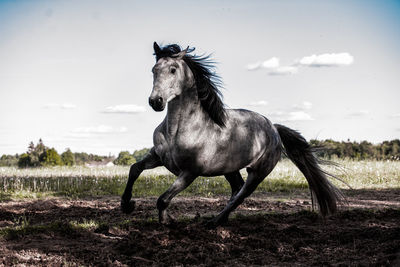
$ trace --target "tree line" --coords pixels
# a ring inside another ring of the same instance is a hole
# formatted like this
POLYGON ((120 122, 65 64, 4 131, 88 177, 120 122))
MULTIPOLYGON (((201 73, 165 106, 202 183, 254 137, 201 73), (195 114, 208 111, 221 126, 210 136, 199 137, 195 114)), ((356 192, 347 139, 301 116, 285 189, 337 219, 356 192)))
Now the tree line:
POLYGON ((142 159, 148 153, 149 149, 143 149, 134 151, 131 155, 128 151, 121 151, 116 159, 114 156, 101 156, 93 154, 89 154, 84 152, 72 152, 68 147, 63 153, 59 154, 55 148, 51 148, 46 146, 40 138, 36 145, 31 141, 26 152, 22 154, 8 155, 5 154, 0 157, 0 167, 10 166, 16 166, 21 168, 34 167, 64 166, 85 165, 85 164, 105 162, 112 162, 117 165, 130 165, 142 159))
MULTIPOLYGON (((116 165, 130 165, 143 159, 149 151, 148 147, 131 153, 128 151, 121 151, 117 157, 111 156, 102 156, 80 152, 73 152, 67 148, 63 153, 59 154, 56 149, 45 146, 41 138, 36 145, 31 141, 26 152, 22 154, 8 155, 2 155, 0 159, 0 166, 17 166, 21 168, 30 167, 53 166, 66 166, 83 165, 94 162, 112 162, 116 165)), ((319 140, 313 139, 309 141, 311 145, 323 148, 317 151, 318 156, 330 159, 337 158, 359 160, 369 159, 378 160, 400 160, 400 140, 398 139, 387 141, 377 144, 373 144, 366 141, 359 142, 343 141, 340 142, 329 139, 325 140, 319 140)))
POLYGON ((345 158, 357 160, 371 159, 378 160, 400 160, 400 140, 398 139, 387 141, 377 144, 373 144, 369 142, 365 141, 360 142, 342 141, 340 142, 329 139, 325 140, 317 140, 313 139, 315 140, 310 140, 310 144, 323 148, 316 155, 330 159, 335 158, 345 158))

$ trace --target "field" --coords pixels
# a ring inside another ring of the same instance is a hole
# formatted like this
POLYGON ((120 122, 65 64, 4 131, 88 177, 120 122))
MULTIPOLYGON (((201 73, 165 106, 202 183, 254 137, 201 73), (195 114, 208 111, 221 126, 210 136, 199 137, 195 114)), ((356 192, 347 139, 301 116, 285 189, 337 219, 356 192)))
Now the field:
POLYGON ((221 177, 206 178, 201 176, 187 189, 172 201, 169 210, 176 222, 168 226, 160 225, 157 220, 156 199, 173 182, 174 177, 162 168, 144 172, 135 184, 133 193, 136 198, 136 208, 132 214, 126 215, 120 211, 119 202, 129 169, 125 167, 97 168, 80 167, 35 169, 0 168, 0 266, 28 265, 35 266, 95 266, 102 265, 121 266, 232 265, 237 266, 260 265, 281 266, 308 265, 400 265, 400 161, 337 161, 341 168, 330 166, 325 169, 350 184, 351 189, 339 181, 332 181, 343 190, 347 200, 337 214, 324 218, 312 210, 308 187, 305 179, 290 162, 283 160, 259 187, 256 192, 235 211, 226 225, 211 230, 204 228, 203 223, 219 212, 225 205, 230 194, 229 184, 221 177))

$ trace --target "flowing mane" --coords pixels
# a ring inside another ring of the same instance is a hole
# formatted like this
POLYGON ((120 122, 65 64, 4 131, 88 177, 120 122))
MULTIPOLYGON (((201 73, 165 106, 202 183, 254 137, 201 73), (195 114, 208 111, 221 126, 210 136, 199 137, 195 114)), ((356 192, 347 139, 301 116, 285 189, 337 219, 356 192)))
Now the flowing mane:
MULTIPOLYGON (((225 126, 226 112, 222 99, 222 95, 219 89, 222 85, 222 82, 219 76, 213 71, 215 62, 210 59, 210 56, 200 56, 188 54, 195 50, 195 48, 189 48, 183 59, 193 73, 198 94, 202 106, 205 111, 215 123, 223 127, 225 126)), ((155 53, 156 61, 164 57, 172 57, 183 50, 181 48, 178 44, 171 44, 161 48, 161 50, 155 53)))

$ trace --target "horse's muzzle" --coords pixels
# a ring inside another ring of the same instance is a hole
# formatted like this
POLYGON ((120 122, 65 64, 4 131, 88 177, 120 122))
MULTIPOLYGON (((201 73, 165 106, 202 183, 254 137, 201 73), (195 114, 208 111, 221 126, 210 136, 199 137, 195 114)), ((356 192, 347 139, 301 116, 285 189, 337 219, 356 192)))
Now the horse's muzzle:
POLYGON ((154 97, 156 98, 149 97, 149 105, 156 111, 163 111, 165 106, 164 103, 164 101, 162 97, 154 97))

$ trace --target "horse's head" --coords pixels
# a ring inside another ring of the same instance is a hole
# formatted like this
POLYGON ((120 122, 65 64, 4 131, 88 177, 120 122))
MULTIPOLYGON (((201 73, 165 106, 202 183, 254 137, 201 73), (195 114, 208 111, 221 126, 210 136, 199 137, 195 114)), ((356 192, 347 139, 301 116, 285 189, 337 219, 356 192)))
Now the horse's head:
POLYGON ((160 111, 164 110, 167 103, 183 93, 183 89, 194 86, 194 79, 193 74, 188 66, 183 59, 188 51, 188 48, 173 54, 167 55, 169 56, 162 55, 163 52, 156 42, 154 42, 154 49, 157 61, 152 69, 153 75, 153 89, 149 99, 150 106, 156 111, 160 111))

